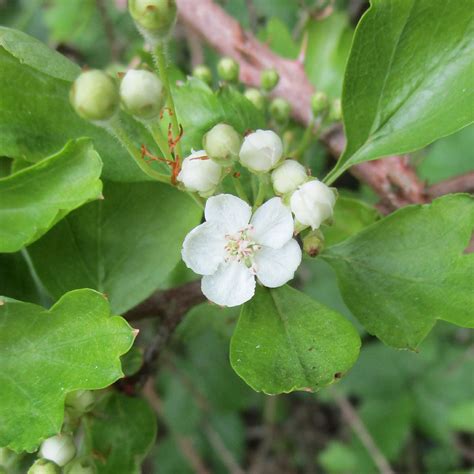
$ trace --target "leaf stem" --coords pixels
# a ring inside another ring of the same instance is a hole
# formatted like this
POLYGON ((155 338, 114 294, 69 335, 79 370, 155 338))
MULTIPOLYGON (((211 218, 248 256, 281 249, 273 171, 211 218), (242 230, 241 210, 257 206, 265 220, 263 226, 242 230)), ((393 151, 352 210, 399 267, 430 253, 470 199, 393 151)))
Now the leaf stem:
MULTIPOLYGON (((168 109, 170 109, 171 120, 174 138, 178 137, 180 130, 173 97, 172 93, 167 64, 166 51, 167 43, 163 42, 159 42, 153 49, 153 54, 159 75, 161 79, 166 92, 168 109)), ((182 156, 180 143, 178 142, 177 146, 179 155, 182 156)))
POLYGON ((259 183, 258 193, 254 203, 253 209, 254 211, 263 204, 263 203, 265 199, 267 187, 267 180, 265 175, 258 175, 259 183))
POLYGON ((167 138, 165 136, 162 131, 159 122, 154 122, 147 126, 154 140, 158 146, 165 158, 173 162, 173 157, 170 150, 167 138))
POLYGON ((250 202, 246 192, 240 180, 240 178, 233 175, 232 179, 233 181, 234 187, 237 193, 237 194, 240 198, 248 203, 250 202))
POLYGON ((300 145, 292 152, 288 155, 292 158, 299 161, 305 152, 309 147, 314 139, 317 138, 319 129, 313 130, 318 121, 311 119, 308 124, 302 138, 300 145))

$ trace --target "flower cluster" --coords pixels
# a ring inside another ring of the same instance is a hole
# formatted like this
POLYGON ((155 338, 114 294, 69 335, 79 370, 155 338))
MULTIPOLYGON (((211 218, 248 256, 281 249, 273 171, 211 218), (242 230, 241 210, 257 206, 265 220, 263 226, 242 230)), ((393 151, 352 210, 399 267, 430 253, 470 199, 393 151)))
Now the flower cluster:
MULTIPOLYGON (((208 299, 222 306, 237 306, 251 299, 255 292, 256 281, 269 288, 282 286, 293 278, 302 258, 301 247, 293 236, 310 227, 311 242, 315 243, 314 232, 318 232, 320 225, 332 217, 336 198, 335 191, 320 181, 309 176, 305 167, 295 160, 284 158, 283 143, 279 136, 271 130, 259 130, 249 134, 242 140, 236 131, 227 124, 218 124, 204 138, 204 150, 194 152, 183 161, 178 181, 184 189, 208 198, 205 208, 205 222, 191 231, 184 241, 182 252, 183 260, 189 268, 202 276, 202 291, 208 299), (258 202, 253 216, 251 206, 242 199, 230 194, 216 194, 223 179, 231 171, 235 161, 265 182, 265 175, 271 173, 272 194, 277 196, 262 204, 258 202)), ((314 244, 308 253, 315 254, 314 244)))

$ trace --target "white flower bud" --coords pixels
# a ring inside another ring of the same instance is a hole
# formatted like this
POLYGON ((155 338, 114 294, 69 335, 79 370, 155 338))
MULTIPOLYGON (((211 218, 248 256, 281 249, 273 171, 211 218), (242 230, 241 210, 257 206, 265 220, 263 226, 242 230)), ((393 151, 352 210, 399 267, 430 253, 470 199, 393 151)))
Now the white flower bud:
POLYGON ((73 440, 70 435, 60 434, 47 439, 41 444, 40 455, 45 459, 52 461, 61 467, 64 466, 73 459, 76 453, 76 448, 73 440))
POLYGON ((82 414, 87 412, 91 410, 93 406, 95 401, 95 397, 92 391, 84 390, 78 390, 67 394, 65 404, 66 408, 69 408, 77 413, 82 414))
POLYGON ((316 180, 312 180, 302 185, 295 191, 291 197, 290 203, 291 209, 295 216, 297 222, 306 226, 310 226, 314 230, 319 228, 322 223, 333 215, 333 209, 335 204, 336 198, 335 192, 330 188, 320 181, 316 180))
POLYGON ((271 130, 259 130, 250 134, 245 138, 239 154, 241 164, 254 172, 267 172, 274 168, 280 161, 283 155, 283 145, 279 136, 271 130))
POLYGON ((223 165, 229 164, 238 157, 242 141, 241 137, 232 126, 222 123, 215 126, 203 137, 203 146, 207 154, 210 158, 223 165))
POLYGON ((103 71, 97 70, 92 70, 83 73, 77 78, 72 87, 70 93, 70 101, 76 112, 84 119, 97 122, 104 122, 109 120, 114 116, 118 109, 120 100, 117 86, 113 79, 103 71))
POLYGON ((45 459, 39 459, 31 466, 27 472, 27 474, 59 474, 59 467, 54 463, 45 459))
POLYGON ((286 160, 273 171, 271 177, 275 193, 281 195, 295 191, 297 188, 308 180, 308 175, 304 166, 294 160, 286 160))
POLYGON ((164 99, 163 86, 161 80, 154 73, 144 70, 130 70, 125 75, 122 80, 120 87, 120 94, 122 103, 125 109, 132 115, 143 120, 150 120, 156 118, 159 114, 164 104, 164 99))
POLYGON ((182 183, 187 190, 193 192, 197 192, 204 197, 212 195, 215 191, 222 178, 223 172, 223 168, 208 157, 205 150, 194 152, 183 161, 181 170, 177 178, 178 181, 182 183))

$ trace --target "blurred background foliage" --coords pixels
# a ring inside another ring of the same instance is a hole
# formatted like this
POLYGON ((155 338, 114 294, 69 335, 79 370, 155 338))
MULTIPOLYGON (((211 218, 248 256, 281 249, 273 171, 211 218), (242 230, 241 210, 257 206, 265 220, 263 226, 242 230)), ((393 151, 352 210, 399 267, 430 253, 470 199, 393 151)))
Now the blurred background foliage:
MULTIPOLYGON (((154 406, 159 415, 157 441, 144 463, 144 472, 168 474, 196 472, 201 461, 212 473, 240 472, 240 465, 249 473, 295 473, 366 474, 378 472, 373 460, 341 409, 341 400, 349 400, 356 408, 359 417, 397 473, 468 473, 474 462, 474 339, 469 331, 440 323, 423 344, 419 353, 395 351, 364 333, 341 299, 333 270, 323 261, 306 259, 296 285, 321 302, 339 311, 358 326, 364 341, 361 356, 350 374, 334 387, 315 394, 297 393, 285 396, 269 397, 254 392, 244 384, 232 370, 228 361, 229 340, 238 315, 236 310, 224 310, 206 304, 193 308, 179 328, 168 351, 163 358, 156 381, 159 397, 154 406)), ((367 6, 365 1, 283 0, 220 0, 222 6, 277 53, 288 58, 297 58, 303 41, 307 41, 305 68, 312 83, 333 98, 340 97, 345 63, 356 23, 367 6)), ((119 0, 0 0, 0 24, 26 31, 83 66, 124 70, 127 65, 150 60, 126 10, 126 2, 119 0)), ((471 126, 416 153, 412 157, 421 177, 431 184, 473 169, 474 132, 471 126)), ((8 259, 9 274, 0 260, 0 292, 19 299, 43 303, 30 274, 28 263, 18 255, 3 255, 1 259, 8 259)), ((183 26, 179 25, 170 51, 180 71, 175 76, 181 79, 190 73, 195 61, 203 61, 215 71, 219 56, 204 44, 198 43, 183 26)), ((374 194, 349 175, 338 182, 342 195, 374 203, 374 194)), ((327 170, 331 160, 322 146, 315 144, 306 152, 305 159, 316 176, 327 170)), ((193 278, 180 264, 170 278, 169 286, 175 286, 193 278)), ((140 343, 143 347, 154 332, 155 321, 145 321, 140 324, 140 343)), ((140 361, 140 350, 135 350, 125 360, 131 373, 140 361)), ((8 174, 8 160, 0 159, 0 176, 8 174)), ((295 140, 304 132, 298 124, 292 124, 295 140)), ((116 432, 128 432, 128 423, 125 419, 116 432)), ((340 240, 345 235, 333 235, 340 240)))

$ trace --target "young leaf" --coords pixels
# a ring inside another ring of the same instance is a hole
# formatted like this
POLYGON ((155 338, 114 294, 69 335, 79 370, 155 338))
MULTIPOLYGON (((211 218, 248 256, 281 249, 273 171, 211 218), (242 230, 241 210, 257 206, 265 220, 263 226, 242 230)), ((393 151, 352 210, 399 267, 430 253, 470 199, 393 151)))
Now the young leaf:
POLYGON ((0 365, 2 369, 0 376, 0 420, 0 446, 7 446, 17 451, 33 451, 43 439, 59 432, 64 416, 64 402, 66 393, 81 389, 102 389, 123 376, 119 357, 130 349, 134 338, 132 329, 123 318, 110 315, 109 305, 104 296, 92 290, 83 289, 67 293, 48 311, 39 306, 10 299, 3 299, 0 308, 0 365))
POLYGON ((358 26, 346 70, 343 94, 343 112, 347 138, 346 150, 327 179, 331 182, 345 170, 354 164, 392 154, 409 152, 423 147, 439 138, 450 134, 472 122, 474 117, 472 105, 474 98, 472 84, 472 61, 473 27, 471 15, 472 5, 471 0, 372 0, 372 5, 358 26))
POLYGON ((88 205, 71 214, 34 245, 29 250, 39 276, 47 289, 56 297, 73 289, 88 287, 107 294, 114 312, 123 313, 147 297, 162 284, 181 258, 180 252, 183 240, 187 233, 198 224, 201 217, 201 210, 195 206, 188 196, 166 185, 155 183, 118 184, 105 182, 104 193, 105 199, 88 205))
POLYGON ((258 288, 254 298, 243 306, 239 321, 231 341, 231 363, 235 371, 256 391, 262 391, 268 394, 288 393, 297 390, 313 391, 332 383, 345 374, 356 361, 360 346, 360 339, 354 327, 340 314, 320 304, 297 290, 285 286, 277 289, 258 288))
POLYGON ((416 349, 439 318, 464 327, 474 327, 474 294, 472 290, 472 276, 474 272, 474 255, 463 255, 474 229, 474 198, 467 195, 449 195, 435 201, 429 205, 407 207, 398 211, 369 227, 353 237, 323 252, 322 256, 336 271, 344 300, 352 312, 370 333, 375 335, 387 344, 399 348, 416 349))
POLYGON ((87 420, 86 429, 92 450, 95 454, 95 462, 98 474, 138 474, 143 460, 155 441, 157 428, 156 417, 152 410, 146 401, 140 398, 133 398, 117 393, 112 393, 101 402, 94 410, 95 416, 87 420))
POLYGON ((77 208, 86 202, 100 197, 102 188, 100 178, 102 163, 89 140, 82 139, 77 141, 71 142, 59 153, 39 163, 0 180, 0 252, 14 252, 36 240, 59 220, 72 210, 77 208))
MULTIPOLYGON (((90 137, 104 162, 104 177, 117 181, 144 181, 148 178, 138 167, 122 146, 106 131, 83 120, 74 112, 69 102, 69 92, 73 82, 80 73, 80 69, 66 58, 25 33, 0 26, 0 115, 0 155, 25 159, 33 163, 59 151, 71 138, 90 137)), ((140 143, 149 143, 143 128, 131 120, 124 120, 125 124, 131 131, 133 136, 140 137, 140 143)))

